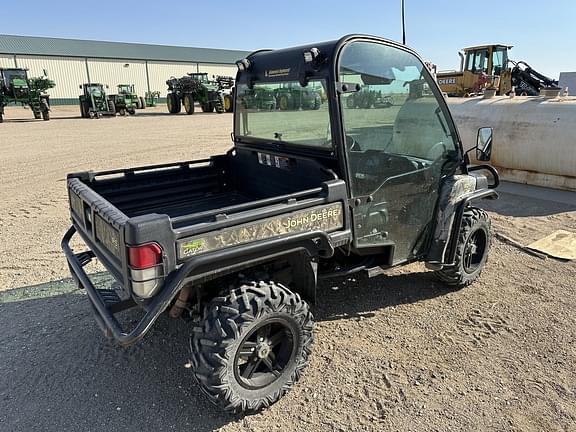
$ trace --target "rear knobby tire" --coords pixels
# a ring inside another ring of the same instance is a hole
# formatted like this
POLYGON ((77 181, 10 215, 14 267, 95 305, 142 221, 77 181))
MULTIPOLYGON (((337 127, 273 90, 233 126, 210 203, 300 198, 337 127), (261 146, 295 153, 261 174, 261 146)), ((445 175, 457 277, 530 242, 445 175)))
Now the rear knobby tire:
POLYGON ((491 225, 489 216, 485 211, 474 207, 469 207, 464 213, 461 227, 456 248, 455 263, 454 265, 435 272, 435 275, 442 281, 449 285, 461 288, 468 286, 479 277, 486 263, 491 244, 491 225))
POLYGON ((313 343, 313 317, 306 302, 282 285, 270 281, 247 283, 224 293, 221 297, 214 298, 204 309, 203 319, 194 328, 191 342, 194 373, 199 385, 212 402, 231 412, 254 412, 271 405, 282 397, 300 377, 308 363, 313 343))

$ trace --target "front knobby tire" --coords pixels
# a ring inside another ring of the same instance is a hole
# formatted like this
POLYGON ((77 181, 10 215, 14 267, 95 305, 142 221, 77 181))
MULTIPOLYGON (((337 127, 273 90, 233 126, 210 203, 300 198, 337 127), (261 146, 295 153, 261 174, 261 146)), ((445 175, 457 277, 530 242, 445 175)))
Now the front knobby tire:
POLYGON ((458 288, 462 288, 467 286, 478 279, 486 263, 492 241, 491 224, 489 216, 485 211, 475 207, 471 207, 464 212, 462 223, 456 248, 455 263, 454 265, 435 272, 435 274, 441 281, 458 288))
POLYGON ((226 292, 223 296, 215 298, 206 306, 202 320, 194 329, 191 342, 194 373, 199 385, 212 402, 230 412, 254 412, 271 405, 290 390, 308 364, 314 339, 313 334, 314 321, 308 305, 300 296, 281 285, 271 282, 251 282, 226 292))

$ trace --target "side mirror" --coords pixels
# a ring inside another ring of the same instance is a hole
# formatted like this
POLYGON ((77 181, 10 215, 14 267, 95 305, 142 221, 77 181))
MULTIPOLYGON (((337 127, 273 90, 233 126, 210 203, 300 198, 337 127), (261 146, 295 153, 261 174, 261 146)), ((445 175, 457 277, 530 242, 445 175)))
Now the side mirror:
POLYGON ((489 161, 491 158, 492 145, 493 129, 490 127, 483 127, 478 129, 476 149, 476 159, 479 161, 489 161))
POLYGON ((82 85, 79 85, 79 88, 82 89, 82 85))
POLYGON ((109 89, 109 85, 106 85, 106 89, 109 89))

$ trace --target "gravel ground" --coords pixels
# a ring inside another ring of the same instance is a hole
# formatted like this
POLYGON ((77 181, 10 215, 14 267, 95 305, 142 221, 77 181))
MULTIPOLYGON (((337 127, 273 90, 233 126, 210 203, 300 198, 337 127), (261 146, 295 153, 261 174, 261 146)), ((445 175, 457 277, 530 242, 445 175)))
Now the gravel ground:
MULTIPOLYGON (((537 258, 496 240, 487 268, 478 282, 465 290, 451 291, 437 281, 418 263, 369 280, 361 276, 322 283, 315 312, 317 341, 311 365, 294 390, 267 411, 248 417, 227 416, 208 403, 194 383, 188 367, 188 325, 162 317, 144 341, 125 350, 104 339, 93 318, 85 295, 70 282, 58 242, 69 224, 64 179, 66 173, 86 169, 103 169, 193 159, 225 151, 229 146, 230 115, 167 116, 162 108, 140 112, 133 118, 90 120, 76 119, 76 107, 54 109, 52 122, 10 120, 0 126, 0 256, 0 426, 1 431, 214 431, 370 431, 393 430, 428 431, 576 431, 576 317, 573 300, 576 295, 576 263, 537 258)), ((571 205, 503 193, 500 201, 487 203, 497 230, 525 244, 560 228, 576 231, 576 209, 571 205)), ((10 109, 6 118, 30 117, 29 111, 10 109)), ((137 318, 128 312, 127 321, 137 318)), ((96 275, 105 282, 106 275, 96 275)))

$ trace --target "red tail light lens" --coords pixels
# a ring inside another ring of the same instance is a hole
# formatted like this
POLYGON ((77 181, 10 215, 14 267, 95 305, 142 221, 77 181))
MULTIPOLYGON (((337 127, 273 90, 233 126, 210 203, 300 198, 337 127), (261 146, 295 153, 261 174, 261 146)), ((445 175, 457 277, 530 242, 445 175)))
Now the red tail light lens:
POLYGON ((162 249, 157 243, 153 243, 133 247, 129 247, 129 263, 132 269, 146 269, 158 265, 162 260, 162 249))

